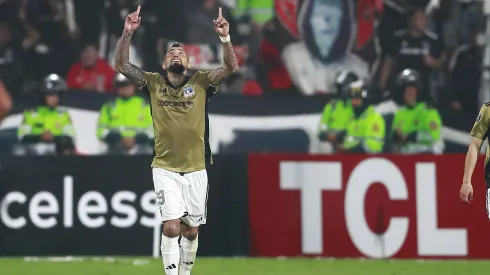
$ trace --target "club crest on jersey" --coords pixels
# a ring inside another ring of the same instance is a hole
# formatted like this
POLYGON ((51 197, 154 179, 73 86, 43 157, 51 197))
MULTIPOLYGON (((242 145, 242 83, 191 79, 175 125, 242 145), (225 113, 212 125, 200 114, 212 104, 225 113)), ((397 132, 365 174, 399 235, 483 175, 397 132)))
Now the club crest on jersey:
POLYGON ((195 94, 195 90, 190 85, 186 85, 183 87, 183 91, 184 97, 189 97, 195 94))

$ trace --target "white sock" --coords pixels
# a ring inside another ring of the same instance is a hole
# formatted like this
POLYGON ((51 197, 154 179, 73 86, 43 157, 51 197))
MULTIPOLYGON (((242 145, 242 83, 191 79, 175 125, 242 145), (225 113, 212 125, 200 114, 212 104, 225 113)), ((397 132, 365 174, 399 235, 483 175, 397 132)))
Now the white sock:
POLYGON ((190 241, 183 236, 182 235, 180 243, 181 253, 181 260, 180 271, 179 275, 190 275, 191 270, 195 262, 197 250, 198 248, 198 236, 194 241, 190 241))
POLYGON ((161 249, 162 255, 165 272, 165 274, 170 275, 178 275, 178 266, 180 258, 178 238, 180 237, 170 238, 163 235, 162 234, 161 249))

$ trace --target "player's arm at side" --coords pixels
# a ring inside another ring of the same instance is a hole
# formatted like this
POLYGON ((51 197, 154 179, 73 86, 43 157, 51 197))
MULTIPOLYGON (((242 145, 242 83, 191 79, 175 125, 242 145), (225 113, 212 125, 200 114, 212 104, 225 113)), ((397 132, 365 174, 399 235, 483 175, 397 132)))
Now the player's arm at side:
POLYGON ((138 87, 143 87, 146 83, 146 76, 145 72, 133 64, 129 62, 129 51, 130 41, 132 34, 128 32, 124 31, 117 48, 115 62, 115 68, 121 73, 125 76, 134 84, 138 87))
POLYGON ((214 70, 213 70, 208 73, 208 77, 210 82, 213 86, 218 86, 228 77, 239 69, 238 62, 231 42, 223 43, 223 59, 224 61, 222 65, 214 70))
POLYGON ((471 180, 474 170, 484 138, 487 136, 489 128, 490 118, 490 110, 486 104, 482 106, 475 123, 470 133, 473 138, 469 146, 465 161, 463 181, 460 192, 460 196, 463 201, 468 202, 472 199, 472 195, 473 191, 472 189, 471 180))

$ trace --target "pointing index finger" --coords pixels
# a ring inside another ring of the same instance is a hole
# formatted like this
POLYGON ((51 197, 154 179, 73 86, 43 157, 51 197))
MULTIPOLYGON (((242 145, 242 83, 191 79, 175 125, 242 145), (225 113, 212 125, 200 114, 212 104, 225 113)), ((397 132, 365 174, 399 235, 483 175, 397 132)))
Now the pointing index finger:
POLYGON ((222 9, 223 8, 219 7, 219 12, 218 17, 221 18, 222 16, 222 9))
POLYGON ((136 14, 138 17, 141 9, 141 6, 139 4, 136 12, 136 14))

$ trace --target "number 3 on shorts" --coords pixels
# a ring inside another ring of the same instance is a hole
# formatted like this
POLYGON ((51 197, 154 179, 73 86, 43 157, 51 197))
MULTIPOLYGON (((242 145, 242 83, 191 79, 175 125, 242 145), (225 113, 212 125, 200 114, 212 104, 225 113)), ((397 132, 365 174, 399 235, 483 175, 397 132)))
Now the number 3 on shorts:
POLYGON ((162 190, 158 191, 156 195, 158 204, 160 206, 164 204, 165 203, 165 199, 164 192, 165 191, 162 190))

